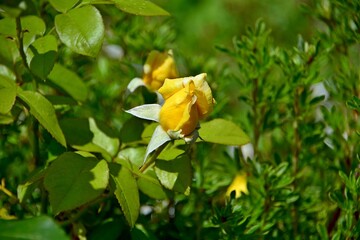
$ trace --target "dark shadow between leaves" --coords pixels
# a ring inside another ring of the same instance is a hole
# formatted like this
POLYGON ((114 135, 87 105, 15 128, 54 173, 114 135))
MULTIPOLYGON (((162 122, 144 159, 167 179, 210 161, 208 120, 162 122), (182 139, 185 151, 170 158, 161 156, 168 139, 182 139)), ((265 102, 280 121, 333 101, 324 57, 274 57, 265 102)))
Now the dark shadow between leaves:
POLYGON ((85 118, 67 118, 69 119, 64 119, 59 122, 61 129, 62 129, 66 139, 66 142, 70 145, 74 145, 81 146, 86 144, 92 141, 94 134, 91 132, 90 127, 89 120, 85 118))

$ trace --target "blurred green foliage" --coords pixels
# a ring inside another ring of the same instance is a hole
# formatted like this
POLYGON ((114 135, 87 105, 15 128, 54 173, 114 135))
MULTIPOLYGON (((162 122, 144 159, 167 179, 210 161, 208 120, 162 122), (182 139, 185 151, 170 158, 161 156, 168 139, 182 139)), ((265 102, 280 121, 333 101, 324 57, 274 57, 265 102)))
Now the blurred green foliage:
MULTIPOLYGON (((347 0, 271 1, 199 0, 153 1, 172 16, 140 16, 127 13, 122 1, 64 1, 65 5, 58 6, 59 1, 5 1, 0 3, 0 115, 0 230, 0 238, 23 237, 19 232, 29 232, 40 239, 46 239, 52 232, 57 238, 89 239, 243 239, 358 239, 360 235, 359 119, 360 103, 360 2, 347 0), (154 49, 162 51, 172 49, 181 77, 206 72, 217 103, 210 119, 222 118, 234 123, 250 136, 251 146, 230 146, 198 141, 191 149, 177 140, 160 155, 156 167, 143 174, 138 171, 154 126, 147 121, 136 119, 123 111, 156 100, 156 95, 142 86, 129 96, 125 89, 131 79, 142 76, 142 68, 148 53, 154 49), (188 195, 164 188, 157 179, 155 172, 170 169, 184 174, 192 189, 188 195), (78 29, 70 34, 55 25, 69 26, 59 18, 61 14, 90 28, 81 37, 92 40, 86 33, 98 29, 97 38, 89 48, 73 45, 78 29), (224 196, 227 188, 238 173, 246 173, 249 193, 237 198, 224 196), (112 4, 86 5, 88 12, 68 14, 75 7, 91 2, 112 4), (103 26, 93 19, 92 15, 101 16, 103 26), (57 44, 55 48, 46 36, 55 37, 57 44), (84 18, 92 19, 96 22, 89 27, 84 18), (58 192, 58 185, 67 187, 58 192), (24 28, 19 33, 19 22, 24 28), (27 48, 29 52, 18 51, 27 48), (37 16, 30 19, 24 16, 37 16)), ((142 10, 142 15, 167 15, 152 5, 142 10)))

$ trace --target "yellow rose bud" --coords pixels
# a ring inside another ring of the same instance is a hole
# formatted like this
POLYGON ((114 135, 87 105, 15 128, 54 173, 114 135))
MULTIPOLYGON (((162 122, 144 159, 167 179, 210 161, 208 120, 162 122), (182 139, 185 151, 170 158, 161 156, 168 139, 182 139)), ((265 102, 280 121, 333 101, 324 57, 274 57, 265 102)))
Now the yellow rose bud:
POLYGON ((232 191, 235 191, 235 198, 239 198, 240 197, 242 193, 248 194, 247 183, 247 175, 244 173, 240 173, 236 175, 233 181, 227 190, 226 195, 227 196, 229 197, 232 191))
POLYGON ((166 132, 171 131, 181 131, 181 135, 187 136, 193 132, 197 126, 199 121, 206 117, 212 110, 215 102, 212 96, 211 90, 206 80, 206 74, 204 73, 194 77, 190 77, 174 79, 166 79, 162 87, 158 91, 164 98, 165 102, 160 111, 160 123, 162 127, 166 132))
POLYGON ((168 53, 162 53, 155 51, 151 51, 147 59, 143 68, 144 72, 143 79, 144 83, 152 90, 158 90, 162 86, 165 79, 168 78, 174 78, 178 77, 178 73, 176 67, 171 51, 168 53))

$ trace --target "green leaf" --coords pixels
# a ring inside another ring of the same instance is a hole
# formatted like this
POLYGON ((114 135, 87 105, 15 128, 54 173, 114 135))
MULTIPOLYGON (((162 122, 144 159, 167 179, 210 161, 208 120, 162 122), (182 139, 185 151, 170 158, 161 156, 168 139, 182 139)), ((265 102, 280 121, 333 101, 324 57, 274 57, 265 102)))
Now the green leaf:
POLYGON ((154 240, 158 239, 151 231, 147 230, 144 226, 140 224, 136 224, 132 230, 131 231, 131 239, 135 239, 140 240, 140 239, 145 240, 154 240))
MULTIPOLYGON (((21 24, 22 30, 24 33, 24 46, 27 47, 31 42, 35 40, 36 36, 41 36, 45 33, 46 27, 44 21, 40 18, 36 16, 30 15, 29 16, 25 16, 21 18, 21 24)), ((0 20, 0 34, 1 34, 7 37, 11 37, 15 38, 17 37, 16 28, 16 22, 15 18, 5 18, 0 20)))
POLYGON ((291 184, 294 180, 294 178, 289 176, 283 176, 279 178, 272 184, 274 185, 273 188, 276 189, 280 189, 285 187, 291 184))
POLYGON ((353 172, 354 171, 350 171, 349 176, 346 175, 343 171, 339 171, 339 175, 341 179, 345 184, 348 189, 353 192, 357 192, 357 187, 356 178, 353 172))
POLYGON ((111 240, 120 239, 120 235, 122 232, 127 226, 125 225, 120 217, 113 217, 100 222, 100 223, 96 225, 91 227, 91 231, 87 233, 87 240, 97 240, 102 239, 107 240, 107 239, 111 240))
POLYGON ((89 118, 90 128, 91 132, 95 133, 94 134, 93 143, 101 147, 107 151, 111 156, 115 156, 117 154, 120 143, 119 139, 115 136, 114 132, 112 132, 112 129, 107 128, 107 126, 99 122, 95 122, 94 118, 89 118))
POLYGON ((338 240, 342 239, 341 236, 342 238, 341 230, 338 230, 332 237, 331 239, 334 240, 338 240))
POLYGON ((289 195, 288 197, 287 195, 285 202, 287 203, 285 204, 290 204, 298 200, 300 197, 299 195, 292 195, 294 196, 289 195))
POLYGON ((54 106, 56 110, 56 106, 74 106, 78 105, 77 100, 76 102, 73 98, 65 96, 53 95, 46 95, 46 97, 54 106))
POLYGON ((15 102, 16 96, 16 86, 15 82, 7 77, 0 75, 0 94, 1 98, 0 105, 0 114, 5 114, 9 112, 12 108, 15 102))
POLYGON ((311 99, 309 103, 310 105, 314 105, 324 101, 325 99, 325 95, 320 95, 322 96, 318 96, 311 99))
POLYGON ((23 184, 19 184, 17 188, 17 195, 20 203, 23 203, 27 198, 33 191, 38 185, 43 178, 45 174, 45 171, 39 171, 34 174, 23 184))
POLYGON ((40 17, 29 15, 31 16, 26 16, 21 18, 21 21, 22 29, 24 32, 24 38, 23 40, 25 49, 35 40, 37 36, 41 36, 45 33, 46 27, 45 23, 40 17))
POLYGON ((15 18, 11 18, 7 17, 9 18, 4 18, 0 20, 0 34, 5 36, 8 37, 16 37, 16 25, 15 18))
MULTIPOLYGON (((44 21, 40 18, 36 16, 29 15, 21 18, 21 26, 23 33, 23 38, 24 50, 26 50, 29 45, 35 40, 37 36, 41 36, 45 33, 46 27, 44 21)), ((7 38, 9 37, 14 39, 17 37, 16 30, 16 23, 15 18, 5 18, 0 20, 0 34, 7 38)))
POLYGON ((335 190, 329 193, 329 198, 334 202, 338 204, 340 208, 345 209, 347 208, 347 202, 343 194, 340 190, 335 190))
POLYGON ((110 1, 114 3, 116 7, 125 12, 127 12, 133 14, 147 16, 159 16, 163 15, 166 16, 170 15, 169 13, 155 4, 150 1, 146 0, 130 0, 132 1, 124 0, 112 0, 110 1))
POLYGON ((113 3, 109 1, 111 0, 82 0, 81 4, 85 5, 88 4, 93 4, 91 5, 98 4, 111 4, 113 3))
POLYGON ((79 0, 49 0, 50 4, 58 11, 61 12, 65 12, 74 7, 77 2, 79 2, 79 0))
POLYGON ((144 120, 143 120, 139 118, 132 117, 126 121, 123 125, 120 131, 120 137, 122 141, 122 142, 126 143, 140 141, 141 139, 141 135, 144 129, 144 120))
POLYGON ((98 161, 96 158, 90 157, 84 157, 78 154, 70 152, 68 152, 61 155, 55 160, 52 163, 48 169, 45 176, 44 183, 45 187, 49 193, 49 197, 51 205, 55 214, 57 214, 62 211, 73 209, 93 200, 101 195, 107 186, 109 181, 109 171, 108 166, 105 160, 98 161))
POLYGON ((16 77, 15 75, 9 68, 4 65, 0 65, 0 75, 4 76, 14 81, 14 82, 16 81, 16 77))
POLYGON ((280 178, 279 177, 283 176, 287 169, 288 169, 289 165, 289 163, 288 162, 284 162, 280 164, 274 169, 274 173, 273 173, 276 177, 280 178))
POLYGON ((0 220, 0 239, 5 240, 25 239, 30 240, 46 240, 50 239, 63 240, 68 240, 69 238, 65 233, 61 227, 57 225, 51 217, 45 216, 36 217, 22 220, 0 220))
POLYGON ((44 37, 41 37, 34 41, 30 46, 27 51, 27 55, 30 68, 33 73, 42 79, 45 79, 52 69, 54 67, 57 50, 57 40, 53 35, 48 35, 44 37))
POLYGON ((182 149, 176 148, 178 147, 171 145, 169 145, 159 154, 158 159, 170 161, 185 153, 186 152, 182 149))
POLYGON ((0 61, 7 65, 8 67, 13 66, 13 65, 19 58, 19 52, 16 45, 16 41, 13 39, 8 38, 5 36, 1 36, 0 34, 0 61))
POLYGON ((233 122, 223 119, 216 119, 202 124, 199 130, 199 134, 202 139, 207 142, 222 144, 229 145, 243 145, 249 143, 250 141, 249 137, 235 124, 233 122))
MULTIPOLYGON (((17 39, 16 28, 16 23, 15 18, 5 18, 0 20, 0 61, 2 57, 8 62, 6 64, 13 63, 17 60, 19 56, 19 52, 17 48, 16 37, 17 39)), ((27 48, 30 44, 30 43, 34 41, 36 36, 40 35, 41 37, 45 31, 45 25, 44 21, 40 18, 36 16, 26 16, 21 18, 21 25, 23 33, 23 39, 24 49, 28 49, 27 48)))
POLYGON ((7 5, 0 5, 0 9, 2 10, 0 13, 2 16, 7 17, 16 17, 20 15, 22 11, 22 9, 18 8, 11 7, 7 5))
POLYGON ((67 142, 74 148, 78 150, 92 152, 98 152, 102 154, 104 158, 109 159, 117 154, 120 143, 119 139, 115 136, 111 129, 109 129, 104 125, 96 121, 92 118, 86 119, 82 119, 70 118, 68 119, 63 119, 60 123, 66 137, 67 142))
POLYGON ((0 124, 9 124, 13 122, 14 120, 11 114, 9 113, 7 114, 0 114, 0 124))
POLYGON ((93 57, 96 57, 99 52, 101 48, 104 37, 104 26, 101 14, 96 8, 91 5, 88 5, 81 8, 73 9, 66 13, 60 14, 55 17, 55 26, 60 38, 60 40, 72 50, 77 53, 93 57))
POLYGON ((111 177, 114 182, 113 187, 114 193, 121 207, 127 221, 132 228, 134 226, 138 217, 140 209, 140 205, 139 194, 137 184, 135 179, 133 175, 129 169, 118 164, 113 163, 109 165, 111 177))
POLYGON ((58 123, 53 105, 43 96, 37 92, 29 91, 23 91, 19 88, 17 95, 20 99, 25 102, 30 109, 30 112, 51 135, 61 144, 66 147, 66 141, 62 131, 58 123))
POLYGON ((327 230, 324 224, 318 223, 316 227, 321 239, 323 240, 327 240, 329 239, 328 235, 327 230))
POLYGON ((117 157, 121 159, 124 159, 131 162, 131 164, 137 167, 138 169, 142 164, 146 149, 145 147, 130 147, 132 148, 127 148, 122 150, 118 153, 117 157))
POLYGON ((81 146, 91 142, 95 134, 91 132, 90 127, 89 119, 83 118, 67 118, 66 119, 62 119, 59 123, 63 131, 66 138, 67 143, 72 146, 81 146))
POLYGON ((58 87, 69 95, 76 100, 81 101, 85 101, 88 95, 88 89, 87 87, 80 77, 74 72, 64 67, 59 64, 55 64, 54 67, 48 76, 49 81, 56 85, 58 87))
POLYGON ((186 195, 190 194, 190 189, 192 177, 191 166, 190 160, 186 155, 182 155, 171 161, 160 160, 156 160, 155 165, 155 172, 162 185, 167 188, 171 190, 183 193, 186 195))
POLYGON ((159 199, 159 200, 168 198, 162 186, 159 181, 156 177, 155 172, 150 169, 146 171, 146 174, 139 174, 137 181, 138 186, 141 191, 145 194, 154 199, 159 199))
POLYGON ((159 124, 155 122, 153 122, 147 125, 146 126, 143 130, 141 134, 141 139, 145 141, 147 143, 149 143, 155 130, 158 126, 159 124))
POLYGON ((356 109, 360 111, 360 98, 359 98, 355 96, 354 96, 349 100, 347 101, 347 105, 349 108, 356 109))

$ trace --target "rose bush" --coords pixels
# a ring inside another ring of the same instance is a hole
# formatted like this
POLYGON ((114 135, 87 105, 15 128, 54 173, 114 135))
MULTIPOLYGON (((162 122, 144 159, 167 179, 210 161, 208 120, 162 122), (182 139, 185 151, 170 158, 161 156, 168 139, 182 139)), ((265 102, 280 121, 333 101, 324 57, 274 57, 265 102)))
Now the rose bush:
POLYGON ((188 136, 195 130, 198 125, 199 120, 204 119, 212 110, 215 102, 210 88, 206 80, 206 74, 202 73, 194 77, 189 77, 174 79, 166 79, 162 87, 158 91, 164 97, 165 102, 160 111, 159 121, 163 129, 170 135, 176 132, 184 136, 188 136))

